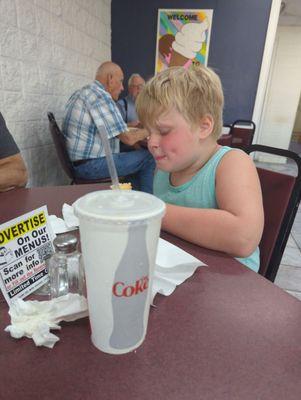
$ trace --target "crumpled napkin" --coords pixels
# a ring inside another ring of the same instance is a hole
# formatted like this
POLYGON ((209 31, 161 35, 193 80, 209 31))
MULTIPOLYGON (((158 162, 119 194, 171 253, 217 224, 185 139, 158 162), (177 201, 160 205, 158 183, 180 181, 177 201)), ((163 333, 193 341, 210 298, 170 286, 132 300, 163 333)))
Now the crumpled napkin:
POLYGON ((24 337, 32 338, 36 346, 44 346, 49 348, 53 348, 54 344, 59 341, 58 337, 50 332, 50 329, 60 330, 59 322, 63 321, 73 321, 88 316, 88 307, 86 298, 77 294, 69 293, 69 294, 47 301, 25 301, 21 299, 17 299, 10 305, 9 314, 11 318, 11 324, 5 328, 5 331, 10 333, 12 337, 17 339, 24 337))

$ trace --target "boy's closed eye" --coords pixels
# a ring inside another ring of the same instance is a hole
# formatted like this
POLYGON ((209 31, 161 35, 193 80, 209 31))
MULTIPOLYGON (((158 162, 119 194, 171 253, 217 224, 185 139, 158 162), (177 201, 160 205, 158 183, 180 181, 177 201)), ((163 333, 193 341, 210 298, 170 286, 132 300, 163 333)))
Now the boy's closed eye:
POLYGON ((166 135, 172 131, 172 126, 165 124, 167 125, 160 124, 160 125, 158 124, 156 128, 159 134, 163 136, 166 135))
POLYGON ((154 134, 159 134, 160 136, 164 136, 171 132, 172 129, 169 127, 163 127, 157 126, 157 127, 150 129, 148 129, 149 135, 154 134))
POLYGON ((169 132, 170 134, 171 129, 169 128, 165 128, 163 129, 159 129, 159 131, 160 135, 164 136, 168 134, 169 132))

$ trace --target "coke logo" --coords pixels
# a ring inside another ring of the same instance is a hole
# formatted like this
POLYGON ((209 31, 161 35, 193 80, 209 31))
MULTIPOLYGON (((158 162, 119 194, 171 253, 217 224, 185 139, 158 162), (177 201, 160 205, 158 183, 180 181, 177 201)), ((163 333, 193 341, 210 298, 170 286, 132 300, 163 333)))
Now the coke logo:
POLYGON ((144 276, 136 281, 134 285, 127 285, 123 282, 117 282, 113 285, 112 290, 113 294, 117 297, 129 297, 142 293, 147 289, 148 289, 148 284, 149 280, 148 276, 144 276))

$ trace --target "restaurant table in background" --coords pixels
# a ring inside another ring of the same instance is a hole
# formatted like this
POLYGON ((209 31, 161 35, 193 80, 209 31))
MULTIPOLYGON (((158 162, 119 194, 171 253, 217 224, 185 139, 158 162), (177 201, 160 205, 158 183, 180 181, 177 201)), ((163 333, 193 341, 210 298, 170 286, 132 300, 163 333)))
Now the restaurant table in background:
MULTIPOLYGON (((0 374, 1 380, 0 399, 83 400, 123 400, 128 399, 161 400, 233 400, 276 399, 297 400, 301 399, 301 302, 228 256, 190 244, 164 232, 161 236, 204 261, 208 266, 199 268, 194 275, 180 286, 168 297, 157 295, 155 299, 156 308, 151 309, 147 335, 143 344, 134 352, 117 356, 105 354, 96 349, 91 343, 88 318, 62 324, 62 330, 58 334, 60 340, 53 349, 36 348, 32 340, 25 338, 16 341, 2 330, 9 324, 8 308, 5 302, 1 301, 0 344, 0 374)), ((50 213, 61 217, 61 209, 64 202, 70 204, 84 194, 98 189, 98 185, 78 185, 73 186, 20 189, 0 194, 0 224, 46 204, 50 213)))

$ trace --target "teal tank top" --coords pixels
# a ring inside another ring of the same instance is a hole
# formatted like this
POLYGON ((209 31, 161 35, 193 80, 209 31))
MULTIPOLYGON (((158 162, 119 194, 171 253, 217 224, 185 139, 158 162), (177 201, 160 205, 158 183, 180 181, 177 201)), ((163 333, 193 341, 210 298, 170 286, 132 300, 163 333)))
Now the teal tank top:
MULTIPOLYGON (((216 169, 221 159, 227 152, 232 150, 232 148, 225 146, 220 148, 193 178, 189 181, 182 185, 174 187, 170 184, 169 173, 164 171, 158 170, 154 179, 154 194, 165 202, 170 204, 194 208, 205 208, 218 209, 215 191, 215 183, 216 169)), ((258 272, 259 266, 259 247, 249 257, 243 258, 236 258, 237 260, 256 272, 258 272)))

